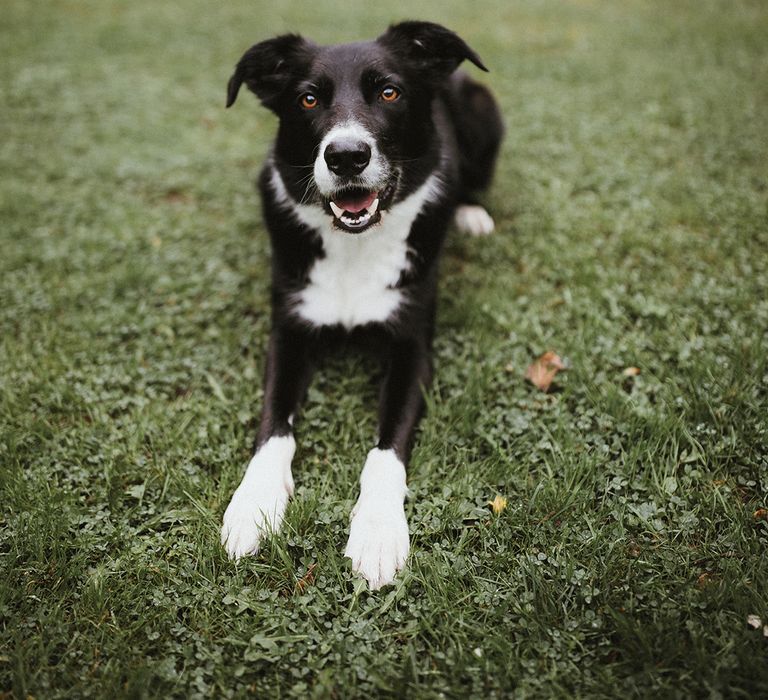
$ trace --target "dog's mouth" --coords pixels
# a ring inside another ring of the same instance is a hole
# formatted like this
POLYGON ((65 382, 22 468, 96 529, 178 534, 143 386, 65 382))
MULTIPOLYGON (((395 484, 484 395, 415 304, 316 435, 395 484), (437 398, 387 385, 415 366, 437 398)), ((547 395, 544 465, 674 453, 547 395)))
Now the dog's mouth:
POLYGON ((394 183, 390 183, 380 190, 371 190, 360 188, 347 188, 336 193, 329 198, 326 203, 327 210, 332 214, 334 225, 342 230, 352 233, 359 233, 379 223, 391 200, 394 193, 394 183))

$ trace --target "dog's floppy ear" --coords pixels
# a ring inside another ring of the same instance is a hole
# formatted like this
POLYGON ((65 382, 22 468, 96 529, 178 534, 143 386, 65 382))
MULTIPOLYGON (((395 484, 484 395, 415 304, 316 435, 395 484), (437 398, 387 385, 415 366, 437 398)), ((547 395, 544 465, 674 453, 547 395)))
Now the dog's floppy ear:
POLYGON ((228 83, 226 107, 230 107, 235 101, 243 83, 256 94, 265 106, 273 107, 297 68, 306 62, 311 44, 297 34, 286 34, 256 44, 246 51, 238 63, 233 74, 228 83))
POLYGON ((440 78, 446 77, 456 69, 463 60, 468 60, 482 70, 488 71, 478 55, 455 33, 438 24, 420 21, 406 21, 392 26, 377 40, 382 44, 403 52, 418 68, 440 78))

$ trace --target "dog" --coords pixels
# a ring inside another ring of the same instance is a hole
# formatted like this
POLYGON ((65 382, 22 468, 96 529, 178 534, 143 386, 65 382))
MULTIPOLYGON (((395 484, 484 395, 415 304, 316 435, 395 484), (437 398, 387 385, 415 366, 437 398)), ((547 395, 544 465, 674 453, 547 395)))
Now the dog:
POLYGON ((503 133, 501 113, 490 91, 456 68, 465 60, 486 71, 480 57, 456 33, 431 22, 407 21, 393 25, 374 41, 320 47, 296 34, 287 34, 255 44, 241 57, 228 84, 226 107, 233 106, 243 83, 279 118, 277 136, 259 179, 265 222, 271 239, 272 319, 266 362, 263 411, 251 461, 224 514, 220 540, 232 559, 255 554, 264 536, 278 530, 294 486, 291 465, 295 450, 293 423, 317 363, 331 349, 357 342, 376 351, 385 368, 379 399, 377 440, 365 459, 345 553, 372 591, 392 582, 409 555, 409 531, 404 509, 407 461, 432 374, 431 350, 435 320, 439 253, 451 221, 472 235, 490 234, 495 223, 473 197, 491 182, 503 133))

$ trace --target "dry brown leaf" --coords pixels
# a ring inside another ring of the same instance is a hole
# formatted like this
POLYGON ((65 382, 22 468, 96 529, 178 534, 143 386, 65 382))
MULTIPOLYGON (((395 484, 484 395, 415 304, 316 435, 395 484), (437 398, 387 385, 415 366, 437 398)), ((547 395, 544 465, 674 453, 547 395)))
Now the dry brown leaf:
POLYGON ((296 584, 296 592, 303 593, 314 581, 315 575, 314 573, 318 563, 311 564, 306 573, 296 584))
POLYGON ((557 373, 566 368, 561 358, 554 351, 547 351, 528 367, 525 373, 525 378, 529 380, 535 386, 544 392, 548 391, 557 373))
POLYGON ((760 508, 753 513, 753 517, 755 520, 768 519, 768 510, 764 509, 765 508, 760 508))
POLYGON ((499 514, 506 508, 508 503, 507 498, 497 494, 493 500, 488 502, 491 507, 494 514, 499 514))
POLYGON ((697 580, 696 584, 697 588, 702 589, 707 585, 712 582, 711 574, 705 572, 700 575, 697 580))
POLYGON ((641 371, 638 367, 632 367, 632 366, 624 369, 622 373, 624 377, 633 377, 639 375, 641 371))

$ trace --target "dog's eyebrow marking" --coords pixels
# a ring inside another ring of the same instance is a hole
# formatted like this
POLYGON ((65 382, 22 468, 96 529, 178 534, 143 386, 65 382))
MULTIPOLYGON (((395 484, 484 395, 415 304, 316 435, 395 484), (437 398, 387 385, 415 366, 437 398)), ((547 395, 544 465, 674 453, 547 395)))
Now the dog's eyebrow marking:
POLYGON ((308 79, 299 83, 298 88, 297 87, 299 93, 310 92, 314 93, 327 101, 331 101, 334 94, 334 84, 329 78, 321 77, 315 80, 308 79))
POLYGON ((398 80, 398 77, 391 73, 381 73, 377 71, 371 71, 373 79, 377 82, 386 82, 396 80, 398 80))
POLYGON ((390 72, 380 71, 374 68, 369 68, 363 73, 362 80, 363 88, 371 90, 383 86, 388 83, 400 83, 401 79, 399 76, 390 72))

